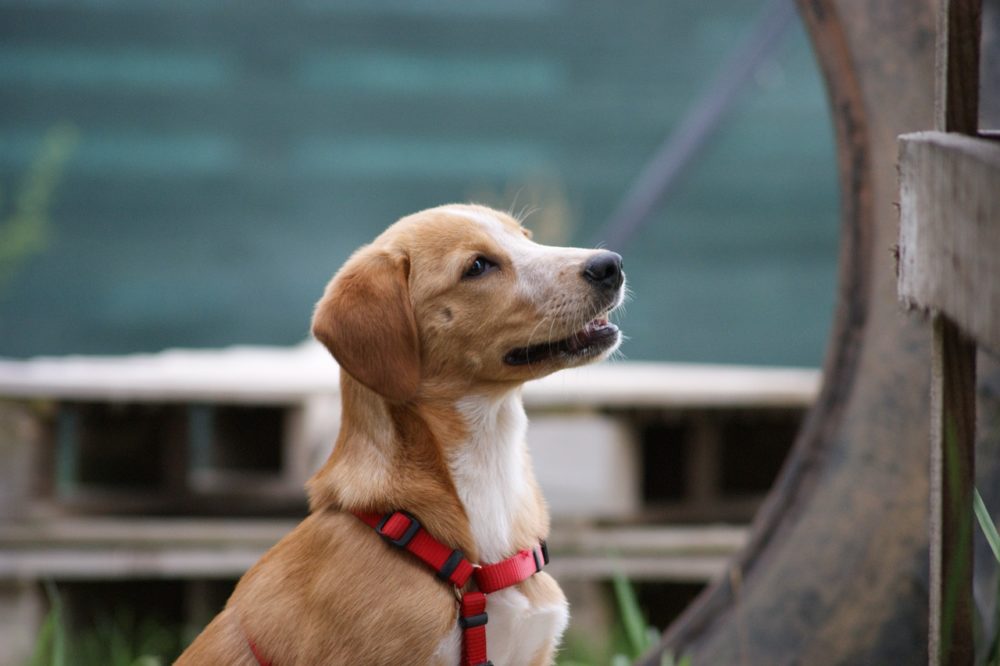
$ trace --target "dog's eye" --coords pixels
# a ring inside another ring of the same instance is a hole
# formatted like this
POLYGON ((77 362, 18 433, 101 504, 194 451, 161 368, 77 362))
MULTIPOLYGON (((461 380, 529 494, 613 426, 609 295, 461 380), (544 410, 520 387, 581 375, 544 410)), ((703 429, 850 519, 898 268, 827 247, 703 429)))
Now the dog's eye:
POLYGON ((476 258, 469 268, 464 272, 463 278, 474 278, 482 275, 491 269, 496 267, 496 264, 481 256, 476 258))

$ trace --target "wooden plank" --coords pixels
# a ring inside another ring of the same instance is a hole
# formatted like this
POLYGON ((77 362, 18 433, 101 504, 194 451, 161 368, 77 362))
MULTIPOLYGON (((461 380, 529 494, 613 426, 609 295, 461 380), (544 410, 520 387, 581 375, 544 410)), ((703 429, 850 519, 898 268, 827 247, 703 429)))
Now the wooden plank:
MULTIPOLYGON (((221 547, 244 544, 270 546, 297 525, 299 521, 284 519, 95 518, 59 518, 31 523, 0 523, 0 548, 9 549, 41 545, 94 547, 119 546, 204 546, 221 547)), ((746 527, 726 525, 674 527, 653 526, 605 527, 558 523, 553 526, 551 539, 565 552, 591 554, 612 551, 642 553, 665 552, 693 553, 697 552, 728 553, 742 545, 746 536, 746 527)))
POLYGON ((980 42, 981 24, 981 0, 942 0, 938 7, 935 70, 935 128, 945 132, 956 132, 972 135, 978 130, 980 42))
POLYGON ((974 616, 972 589, 973 567, 972 526, 972 492, 974 481, 975 383, 975 346, 945 316, 935 316, 933 321, 931 401, 930 554, 930 613, 929 656, 931 665, 972 665, 974 655, 973 624, 974 616))
POLYGON ((46 603, 40 586, 33 582, 16 581, 0 582, 0 644, 3 648, 0 658, 0 665, 11 666, 35 663, 31 656, 36 655, 38 630, 46 613, 46 603))
POLYGON ((134 545, 163 543, 180 545, 201 544, 255 543, 261 545, 273 544, 298 523, 294 520, 264 519, 233 519, 145 518, 141 519, 123 518, 58 518, 36 522, 0 524, 0 546, 8 548, 34 544, 63 545, 134 545))
MULTIPOLYGON (((104 581, 149 578, 238 578, 264 554, 266 548, 194 549, 182 550, 122 549, 97 550, 80 548, 57 549, 38 549, 0 553, 0 580, 26 581, 39 579, 104 581)), ((633 580, 669 582, 705 582, 714 578, 724 570, 730 555, 679 555, 617 556, 561 555, 554 551, 554 560, 548 569, 555 577, 578 580, 607 580, 619 572, 633 580)))
POLYGON ((216 350, 170 350, 154 354, 139 354, 119 356, 85 356, 43 357, 27 360, 0 360, 0 395, 11 397, 127 402, 240 403, 266 405, 284 405, 294 403, 309 395, 339 392, 339 378, 337 366, 326 350, 316 343, 305 343, 294 347, 249 347, 237 346, 216 350))
POLYGON ((56 548, 39 548, 0 552, 0 580, 13 580, 22 581, 43 579, 66 580, 90 580, 97 581, 148 578, 237 578, 258 560, 267 548, 232 547, 223 551, 216 548, 164 549, 146 548, 56 548))
POLYGON ((547 570, 559 580, 606 580, 619 573, 632 581, 681 582, 686 583, 703 583, 716 578, 724 572, 729 557, 714 557, 701 555, 693 557, 670 557, 661 555, 641 557, 595 557, 557 556, 547 570))
POLYGON ((635 554, 669 553, 694 555, 699 554, 727 555, 734 552, 745 543, 747 532, 746 527, 723 525, 679 527, 631 527, 585 528, 554 525, 550 540, 561 552, 589 554, 616 552, 635 554))
POLYGON ((58 413, 56 426, 55 479, 55 490, 58 497, 69 496, 74 492, 79 474, 80 435, 79 420, 79 410, 74 407, 67 407, 58 413))
MULTIPOLYGON (((42 578, 87 580, 102 580, 153 577, 238 577, 295 524, 291 521, 235 520, 179 520, 75 519, 31 525, 0 525, 0 580, 26 580, 42 578)), ((729 557, 745 543, 747 530, 743 527, 663 528, 572 528, 557 525, 549 541, 553 556, 552 573, 576 579, 608 579, 618 570, 635 579, 703 582, 720 573, 729 557)))
POLYGON ((685 481, 687 493, 686 499, 696 511, 704 511, 719 500, 722 470, 722 441, 721 424, 718 419, 710 419, 704 413, 694 417, 691 422, 691 431, 684 444, 686 448, 686 468, 685 481))
MULTIPOLYGON (((27 405, 4 401, 0 401, 0 489, 0 521, 20 519, 28 512, 31 497, 39 485, 35 479, 38 455, 41 450, 41 430, 38 426, 38 419, 27 405)), ((2 607, 2 595, 0 595, 0 607, 2 607)))
POLYGON ((566 370, 525 385, 524 400, 529 409, 558 408, 566 406, 636 408, 728 408, 735 407, 758 408, 798 408, 811 406, 818 392, 820 373, 814 369, 713 365, 627 362, 623 363, 609 363, 566 370))
MULTIPOLYGON (((962 335, 961 326, 976 334, 974 310, 978 307, 992 308, 988 290, 1000 275, 997 256, 989 257, 978 244, 986 242, 999 229, 1000 197, 995 196, 998 158, 990 169, 990 159, 953 166, 954 157, 932 150, 916 159, 917 189, 905 193, 918 200, 908 212, 925 226, 914 239, 902 236, 903 230, 911 231, 910 224, 901 227, 901 251, 920 258, 910 274, 938 281, 940 301, 933 319, 931 377, 930 568, 928 657, 930 665, 971 666, 975 658, 974 629, 972 512, 975 451, 975 342, 962 335)), ((939 5, 936 40, 935 121, 937 130, 975 135, 978 128, 978 101, 981 0, 942 0, 939 5)), ((972 151, 989 156, 985 146, 966 146, 972 151)), ((974 139, 952 137, 960 142, 974 139)), ((990 334, 988 322, 982 332, 990 334)))
MULTIPOLYGON (((312 342, 293 347, 236 347, 218 350, 174 350, 161 353, 112 357, 41 358, 24 361, 0 360, 0 396, 75 400, 296 405, 314 395, 336 396, 339 392, 338 367, 324 348, 312 342)), ((817 395, 820 373, 814 369, 713 365, 625 362, 570 369, 527 384, 523 393, 528 408, 601 407, 808 407, 817 395)))
POLYGON ((900 238, 899 295, 910 306, 944 312, 983 346, 1000 352, 1000 142, 939 132, 923 132, 900 137, 900 238))

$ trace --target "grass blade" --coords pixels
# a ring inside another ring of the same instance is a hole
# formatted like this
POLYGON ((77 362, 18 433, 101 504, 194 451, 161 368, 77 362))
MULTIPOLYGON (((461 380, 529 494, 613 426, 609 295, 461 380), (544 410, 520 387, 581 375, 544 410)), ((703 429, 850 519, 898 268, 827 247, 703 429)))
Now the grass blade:
POLYGON ((68 666, 66 645, 67 641, 66 630, 63 621, 63 611, 60 597, 54 582, 48 579, 45 583, 46 593, 50 603, 53 626, 51 654, 51 666, 68 666))
POLYGON ((30 662, 30 666, 50 666, 51 662, 51 645, 55 629, 56 619, 54 614, 51 610, 46 616, 36 638, 33 654, 30 662))
POLYGON ((997 530, 996 526, 990 516, 987 508, 978 490, 974 488, 973 506, 974 504, 974 512, 979 523, 998 563, 1000 563, 1000 535, 997 530))
POLYGON ((647 626, 638 603, 633 587, 624 575, 616 573, 613 579, 614 592, 619 609, 620 616, 625 633, 631 648, 633 658, 640 656, 648 647, 647 626))

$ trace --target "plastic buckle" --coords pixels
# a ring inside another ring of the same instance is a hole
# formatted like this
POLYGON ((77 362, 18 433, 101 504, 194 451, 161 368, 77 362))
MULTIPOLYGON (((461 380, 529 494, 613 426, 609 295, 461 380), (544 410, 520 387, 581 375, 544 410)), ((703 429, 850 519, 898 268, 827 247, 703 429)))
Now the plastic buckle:
POLYGON ((375 528, 376 532, 384 539, 391 544, 404 549, 422 527, 417 519, 406 511, 397 511, 385 515, 375 528), (402 515, 410 521, 410 524, 404 532, 398 539, 394 539, 390 536, 384 533, 383 529, 387 522, 397 515, 402 515))
POLYGON ((461 562, 465 559, 463 554, 459 549, 454 549, 447 559, 437 571, 436 576, 440 579, 447 582, 453 582, 449 579, 461 562))
POLYGON ((486 625, 488 621, 488 615, 485 611, 479 614, 468 616, 460 616, 458 621, 461 629, 465 630, 476 627, 486 625))
POLYGON ((536 573, 541 571, 545 565, 549 564, 549 557, 547 549, 547 545, 545 541, 540 541, 540 547, 531 549, 536 569, 536 573))

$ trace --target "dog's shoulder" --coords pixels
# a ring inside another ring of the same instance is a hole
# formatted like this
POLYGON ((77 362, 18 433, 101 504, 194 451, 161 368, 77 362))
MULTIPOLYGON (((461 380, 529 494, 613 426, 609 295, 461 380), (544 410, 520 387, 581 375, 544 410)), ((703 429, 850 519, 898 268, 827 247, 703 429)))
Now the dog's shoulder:
POLYGON ((324 510, 311 515, 267 553, 241 580, 228 605, 238 613, 248 635, 259 645, 266 645, 277 663, 431 663, 435 646, 452 630, 458 616, 454 594, 425 570, 425 565, 385 544, 369 527, 350 514, 324 510))

